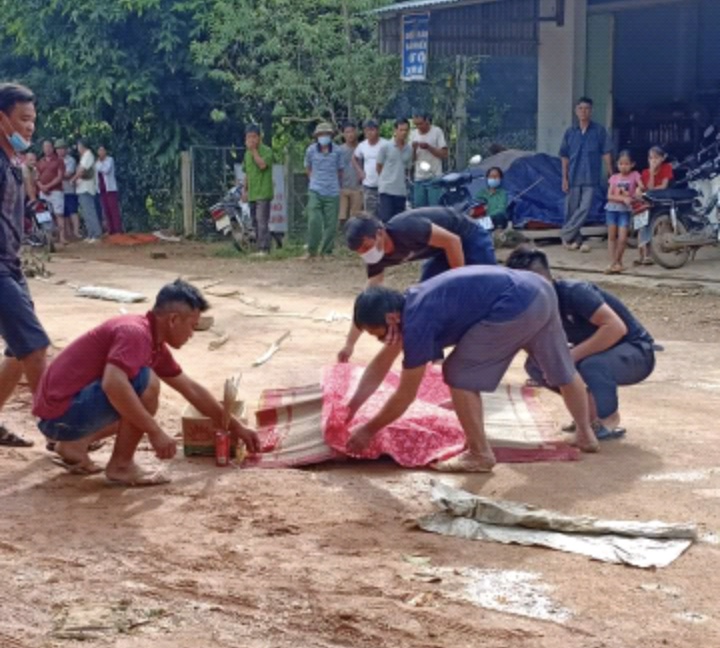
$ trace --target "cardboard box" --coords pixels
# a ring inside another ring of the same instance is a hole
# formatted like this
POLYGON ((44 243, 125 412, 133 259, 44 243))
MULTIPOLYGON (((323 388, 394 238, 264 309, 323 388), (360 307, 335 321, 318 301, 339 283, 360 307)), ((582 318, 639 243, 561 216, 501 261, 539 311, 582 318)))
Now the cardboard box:
MULTIPOLYGON (((198 412, 191 404, 187 404, 182 415, 182 428, 184 452, 185 456, 215 456, 215 436, 216 428, 211 419, 198 412)), ((238 401, 233 410, 233 414, 237 419, 242 419, 244 412, 244 401, 238 401)), ((231 457, 235 457, 236 443, 231 443, 231 457)))

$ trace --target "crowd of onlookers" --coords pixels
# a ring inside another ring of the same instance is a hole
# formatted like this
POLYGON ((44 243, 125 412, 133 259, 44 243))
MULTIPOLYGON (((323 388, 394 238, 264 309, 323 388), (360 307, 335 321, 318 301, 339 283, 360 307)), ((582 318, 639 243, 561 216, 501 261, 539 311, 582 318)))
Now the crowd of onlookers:
POLYGON ((123 231, 114 158, 108 152, 106 146, 98 146, 96 155, 84 140, 78 140, 74 151, 63 139, 53 140, 43 140, 41 156, 31 150, 22 154, 22 171, 27 206, 32 206, 39 200, 44 201, 53 217, 59 243, 63 245, 71 241, 83 240, 89 243, 97 242, 105 234, 115 234, 123 231))

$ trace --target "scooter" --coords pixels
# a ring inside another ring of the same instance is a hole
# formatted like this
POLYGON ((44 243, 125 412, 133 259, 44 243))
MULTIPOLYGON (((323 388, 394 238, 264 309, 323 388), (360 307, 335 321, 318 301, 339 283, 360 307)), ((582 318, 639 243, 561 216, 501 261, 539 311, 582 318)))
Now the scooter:
POLYGON ((42 248, 48 253, 55 253, 55 246, 53 237, 54 229, 54 221, 48 203, 44 200, 38 199, 27 203, 25 210, 26 230, 23 243, 31 247, 42 248))
POLYGON ((649 224, 652 236, 649 246, 650 254, 655 262, 667 269, 678 269, 693 259, 701 247, 720 244, 720 133, 715 134, 715 128, 711 126, 704 133, 704 141, 709 143, 682 163, 674 165, 674 171, 685 176, 675 187, 663 190, 651 190, 642 195, 648 207, 640 210, 633 216, 633 225, 636 230, 649 224))
MULTIPOLYGON (((443 192, 439 200, 440 205, 451 207, 471 218, 486 230, 492 230, 494 226, 492 220, 487 214, 485 203, 474 199, 469 189, 469 185, 474 181, 483 177, 482 173, 478 168, 483 159, 479 154, 470 158, 468 167, 465 171, 448 173, 432 181, 433 185, 442 188, 443 192)), ((426 171, 430 169, 430 164, 424 161, 420 163, 420 170, 426 171)))
POLYGON ((249 203, 242 201, 242 187, 232 187, 221 201, 211 206, 209 210, 216 230, 225 236, 231 235, 236 249, 241 252, 249 252, 256 244, 257 234, 251 216, 249 203))

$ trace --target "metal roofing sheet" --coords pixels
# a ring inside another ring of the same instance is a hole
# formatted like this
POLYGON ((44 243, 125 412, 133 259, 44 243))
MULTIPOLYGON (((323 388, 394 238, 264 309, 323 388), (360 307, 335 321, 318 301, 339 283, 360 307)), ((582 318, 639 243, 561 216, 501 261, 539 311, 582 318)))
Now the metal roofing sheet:
POLYGON ((499 0, 407 0, 403 2, 398 2, 392 5, 377 9, 372 13, 381 14, 386 14, 404 12, 409 10, 430 8, 445 5, 459 5, 476 4, 501 1, 499 0))
MULTIPOLYGON (((505 56, 532 56, 536 54, 538 41, 537 0, 506 0, 502 2, 478 3, 444 7, 436 12, 431 12, 430 23, 429 56, 476 55, 505 56)), ((381 51, 388 54, 399 54, 401 46, 401 17, 396 15, 386 15, 381 17, 379 29, 381 51)))

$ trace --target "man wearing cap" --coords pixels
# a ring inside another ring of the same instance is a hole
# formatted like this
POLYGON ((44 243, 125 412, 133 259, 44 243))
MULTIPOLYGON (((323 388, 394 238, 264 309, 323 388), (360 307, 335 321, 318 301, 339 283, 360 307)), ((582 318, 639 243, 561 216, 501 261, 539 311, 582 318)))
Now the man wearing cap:
POLYGON ((430 115, 423 113, 413 115, 413 121, 415 128, 412 132, 410 140, 413 148, 415 166, 413 194, 413 207, 419 207, 437 205, 442 194, 442 188, 435 186, 432 181, 443 174, 443 160, 448 159, 448 149, 443 130, 433 124, 430 115))
POLYGON ((72 235, 77 239, 82 238, 80 227, 78 200, 74 182, 72 180, 77 170, 77 161, 70 153, 66 141, 62 139, 58 139, 55 143, 55 148, 58 155, 63 161, 65 170, 62 186, 64 197, 64 205, 63 214, 66 220, 63 224, 66 231, 66 236, 71 233, 65 225, 69 218, 72 229, 72 235))
POLYGON ((378 154, 388 141, 379 137, 378 123, 374 120, 367 120, 364 125, 364 139, 357 147, 353 159, 358 176, 362 180, 364 211, 374 216, 378 216, 379 196, 379 176, 377 168, 378 154))
POLYGON ((339 199, 343 175, 343 160, 340 150, 332 141, 333 129, 332 125, 326 122, 320 122, 313 133, 316 141, 307 148, 305 156, 305 166, 309 181, 308 216, 308 252, 306 258, 313 259, 319 256, 329 255, 333 252, 337 231, 339 199))
POLYGON ((251 216, 257 235, 257 255, 265 255, 270 251, 271 241, 269 226, 271 207, 274 193, 272 173, 273 153, 271 148, 262 143, 260 128, 254 124, 248 126, 246 130, 246 150, 243 163, 245 175, 243 197, 244 201, 249 201, 251 216))

